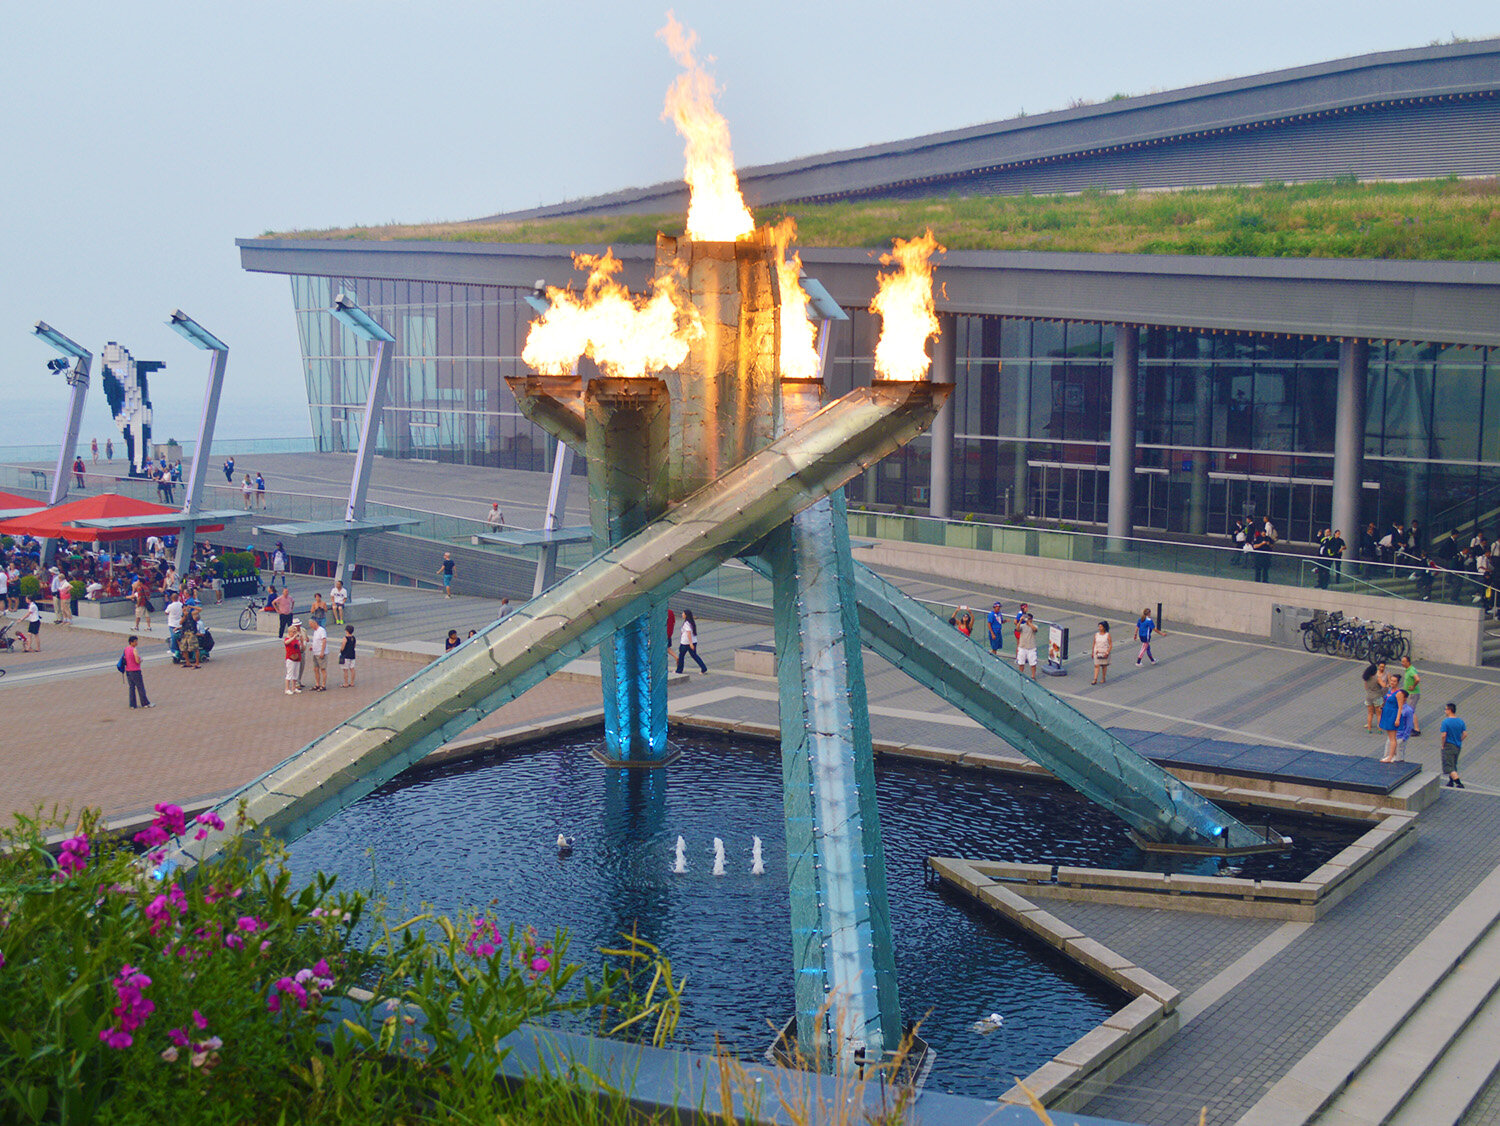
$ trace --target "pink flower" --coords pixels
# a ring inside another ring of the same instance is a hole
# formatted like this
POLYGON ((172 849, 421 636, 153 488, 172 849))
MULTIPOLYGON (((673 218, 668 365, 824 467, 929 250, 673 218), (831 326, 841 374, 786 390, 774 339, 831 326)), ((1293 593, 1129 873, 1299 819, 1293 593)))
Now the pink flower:
POLYGON ((128 1032, 112 1028, 107 1028, 100 1031, 100 1038, 108 1047, 118 1050, 122 1050, 129 1047, 133 1044, 133 1038, 128 1032))
POLYGON ((268 929, 266 924, 254 916, 242 916, 237 919, 236 925, 238 929, 247 933, 251 934, 268 929))
POLYGON ((165 1061, 170 1063, 175 1062, 178 1058, 178 1048, 170 1046, 160 1053, 160 1057, 165 1061))
POLYGON ((176 1046, 180 1048, 186 1048, 190 1043, 190 1038, 184 1030, 179 1028, 175 1028, 168 1031, 167 1036, 170 1041, 176 1046))
POLYGON ((153 824, 159 827, 170 836, 180 835, 185 832, 186 825, 184 812, 180 807, 169 803, 157 803, 154 808, 158 815, 153 824))
POLYGON ((208 1020, 203 1016, 199 1010, 195 1009, 192 1012, 192 1018, 199 1030, 206 1030, 208 1026, 208 1020))
POLYGON ((70 876, 86 869, 91 853, 91 849, 88 839, 84 834, 63 841, 58 859, 59 867, 65 875, 70 876))
POLYGON ((286 995, 296 1000, 299 1009, 306 1009, 308 1004, 308 993, 301 983, 290 977, 284 976, 276 981, 271 987, 272 993, 268 1000, 268 1009, 274 1013, 280 1013, 282 1005, 281 995, 286 995))
POLYGON ((544 973, 550 969, 550 961, 546 957, 538 955, 531 960, 530 966, 532 971, 536 973, 544 973))

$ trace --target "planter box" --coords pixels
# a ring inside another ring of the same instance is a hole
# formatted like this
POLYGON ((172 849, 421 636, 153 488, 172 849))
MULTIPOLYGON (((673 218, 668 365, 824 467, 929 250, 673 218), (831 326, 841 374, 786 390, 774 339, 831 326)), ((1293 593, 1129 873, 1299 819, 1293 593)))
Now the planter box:
POLYGON ((76 615, 83 618, 104 619, 130 617, 133 613, 133 600, 129 598, 110 598, 93 601, 85 599, 78 602, 74 611, 76 615))
POLYGON ((1040 531, 1036 534, 1038 538, 1038 553, 1041 557, 1065 560, 1082 561, 1091 561, 1093 556, 1092 547, 1092 538, 1088 536, 1054 532, 1040 531))
POLYGON ((260 587, 260 581, 257 575, 228 578, 223 580, 224 593, 226 597, 244 597, 256 594, 260 587))
POLYGON ((975 549, 979 547, 978 538, 979 526, 971 524, 947 524, 946 529, 946 546, 960 548, 975 549))

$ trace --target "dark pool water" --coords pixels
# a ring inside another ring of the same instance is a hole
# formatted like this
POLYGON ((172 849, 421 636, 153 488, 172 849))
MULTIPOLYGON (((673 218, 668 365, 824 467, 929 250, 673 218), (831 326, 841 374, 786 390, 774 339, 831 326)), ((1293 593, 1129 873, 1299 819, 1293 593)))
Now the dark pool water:
MULTIPOLYGON (((712 1050, 715 1038, 746 1055, 758 1055, 791 1010, 791 965, 778 749, 767 744, 694 737, 675 741, 685 754, 665 772, 606 771, 589 754, 594 737, 569 741, 404 777, 367 797, 297 843, 291 852, 298 876, 317 868, 340 874, 342 885, 382 891, 396 907, 428 902, 449 913, 495 902, 500 917, 544 931, 569 930, 572 958, 596 969, 595 951, 632 928, 657 945, 688 978, 678 1044, 712 1050), (686 837, 689 873, 671 874, 677 835, 686 837), (725 842, 727 875, 711 875, 714 836, 725 842), (761 837, 766 875, 750 876, 752 836, 761 837), (559 831, 577 838, 573 856, 559 860, 554 843, 559 831)), ((1126 999, 960 896, 926 885, 922 860, 933 855, 1122 867, 1161 866, 1128 843, 1121 823, 1064 787, 1018 781, 974 770, 936 768, 886 760, 877 772, 899 983, 905 1016, 923 1019, 922 1032, 937 1050, 934 1088, 979 1096, 999 1093, 1119 1008, 1126 999), (1005 1016, 1002 1029, 977 1035, 970 1026, 993 1011, 1005 1016)), ((1341 847, 1349 837, 1277 819, 1302 845, 1297 858, 1248 859, 1245 874, 1297 879, 1341 847)), ((1215 871, 1217 863, 1198 860, 1192 870, 1215 871)))

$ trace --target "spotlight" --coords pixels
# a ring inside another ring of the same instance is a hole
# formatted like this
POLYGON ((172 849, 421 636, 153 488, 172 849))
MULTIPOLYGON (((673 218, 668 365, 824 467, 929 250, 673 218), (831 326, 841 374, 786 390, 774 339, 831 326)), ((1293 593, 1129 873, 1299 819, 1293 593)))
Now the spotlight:
POLYGON ((66 371, 71 365, 68 359, 61 357, 56 357, 48 361, 47 365, 48 371, 54 374, 60 374, 66 371))

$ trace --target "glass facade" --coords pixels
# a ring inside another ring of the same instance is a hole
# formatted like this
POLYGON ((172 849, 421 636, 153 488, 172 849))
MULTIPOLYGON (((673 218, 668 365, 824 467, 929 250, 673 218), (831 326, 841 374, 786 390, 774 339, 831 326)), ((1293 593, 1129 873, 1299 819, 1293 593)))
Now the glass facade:
MULTIPOLYGON (((1240 515, 1269 515, 1289 540, 1307 541, 1330 522, 1339 344, 1323 339, 1150 328, 1140 331, 1136 411, 1137 456, 1134 525, 1145 532, 1222 535, 1240 515)), ((321 451, 356 449, 370 365, 368 349, 326 313, 336 293, 348 292, 397 337, 393 384, 380 432, 380 451, 395 456, 529 470, 547 468, 547 437, 519 415, 502 377, 526 374, 518 355, 533 313, 516 287, 346 278, 292 277, 314 435, 321 451)), ((954 514, 993 517, 1019 515, 1081 526, 1106 523, 1114 329, 1107 325, 960 315, 956 320, 957 381, 951 491, 954 514)), ((1478 519, 1487 531, 1500 524, 1500 348, 1371 342, 1368 367, 1363 519, 1381 524, 1419 519, 1435 534, 1478 519)), ((931 444, 925 435, 849 484, 850 500, 920 510, 929 502, 931 444)), ((833 395, 870 382, 879 322, 866 310, 856 309, 834 328, 827 379, 833 395)))

